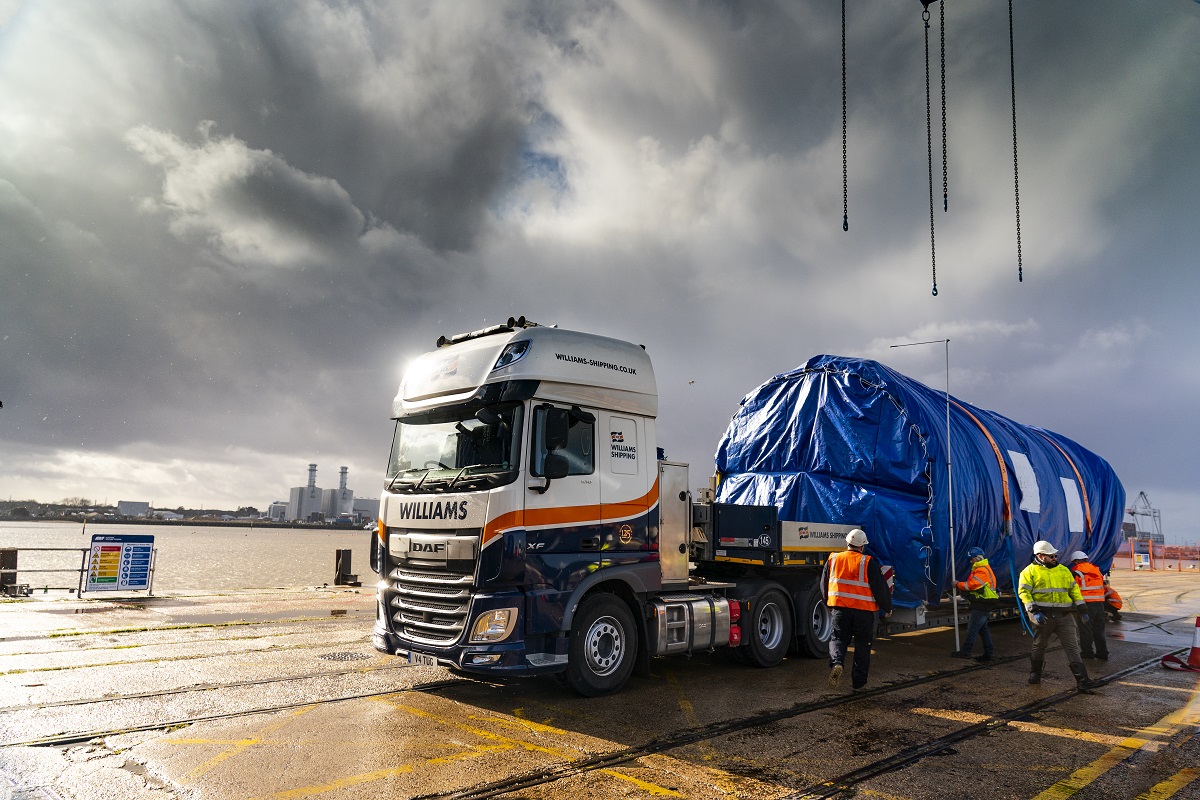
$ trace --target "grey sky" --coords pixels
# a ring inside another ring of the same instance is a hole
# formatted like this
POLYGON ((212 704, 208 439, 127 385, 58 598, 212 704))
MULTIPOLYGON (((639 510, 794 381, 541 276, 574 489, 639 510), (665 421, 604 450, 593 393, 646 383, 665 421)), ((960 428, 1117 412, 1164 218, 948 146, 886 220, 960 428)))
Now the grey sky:
MULTIPOLYGON (((0 1, 0 473, 0 495, 48 500, 77 495, 175 505, 266 506, 320 465, 318 484, 332 486, 343 463, 359 496, 377 496, 391 432, 387 414, 405 361, 448 334, 519 316, 643 342, 655 361, 661 390, 660 443, 703 483, 719 436, 744 393, 819 352, 876 358, 937 388, 945 381, 941 347, 888 350, 896 342, 951 337, 951 390, 964 400, 1067 435, 1111 461, 1131 497, 1147 490, 1173 539, 1200 540, 1196 410, 1200 152, 1200 5, 1193 0, 1018 2, 1015 9, 1024 283, 1017 284, 1006 3, 951 2, 946 14, 950 213, 936 212, 939 297, 931 298, 923 37, 918 1, 849 3, 850 232, 841 231, 840 13, 836 2, 97 3, 0 1)), ((931 34, 936 145, 940 145, 936 3, 931 34)))

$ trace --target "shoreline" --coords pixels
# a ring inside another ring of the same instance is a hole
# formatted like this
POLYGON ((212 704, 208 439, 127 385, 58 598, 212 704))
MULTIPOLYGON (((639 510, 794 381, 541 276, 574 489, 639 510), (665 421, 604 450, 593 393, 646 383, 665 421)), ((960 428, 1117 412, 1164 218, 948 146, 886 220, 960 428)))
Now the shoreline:
POLYGON ((317 523, 279 522, 267 520, 226 520, 195 518, 172 520, 133 518, 110 519, 90 518, 85 521, 75 517, 42 517, 34 518, 0 517, 0 523, 77 523, 83 525, 154 525, 257 528, 354 531, 366 531, 362 526, 351 523, 317 523))

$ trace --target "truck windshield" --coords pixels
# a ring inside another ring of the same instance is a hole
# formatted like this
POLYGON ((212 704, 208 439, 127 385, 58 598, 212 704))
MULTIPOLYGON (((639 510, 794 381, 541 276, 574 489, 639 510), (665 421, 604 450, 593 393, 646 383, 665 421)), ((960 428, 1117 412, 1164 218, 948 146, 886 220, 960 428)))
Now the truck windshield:
POLYGON ((456 406, 397 421, 385 485, 388 490, 402 493, 464 491, 483 489, 501 485, 515 480, 519 463, 519 448, 523 417, 521 404, 484 407, 456 406))

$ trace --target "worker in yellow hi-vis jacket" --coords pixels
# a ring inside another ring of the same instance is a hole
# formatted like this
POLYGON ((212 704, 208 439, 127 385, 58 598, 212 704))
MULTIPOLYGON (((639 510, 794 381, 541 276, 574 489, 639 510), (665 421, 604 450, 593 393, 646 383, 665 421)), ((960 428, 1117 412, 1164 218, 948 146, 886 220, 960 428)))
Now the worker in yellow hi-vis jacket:
POLYGON ((1085 603, 1071 571, 1057 562, 1058 549, 1045 540, 1034 543, 1032 563, 1023 570, 1018 581, 1018 596, 1024 605, 1034 629, 1029 684, 1040 684, 1045 652, 1052 634, 1057 636, 1067 656, 1069 666, 1080 690, 1087 692, 1096 685, 1089 678, 1081 658, 1078 632, 1074 615, 1085 610, 1085 603))

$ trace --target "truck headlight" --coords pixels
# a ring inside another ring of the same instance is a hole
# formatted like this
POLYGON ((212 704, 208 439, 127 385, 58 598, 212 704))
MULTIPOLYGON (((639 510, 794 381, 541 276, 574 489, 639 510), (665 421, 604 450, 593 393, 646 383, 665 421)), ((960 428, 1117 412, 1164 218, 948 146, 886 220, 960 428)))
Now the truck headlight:
POLYGON ((517 616, 517 608, 503 608, 482 613, 476 618, 470 637, 470 642, 497 642, 506 639, 510 634, 517 616))

